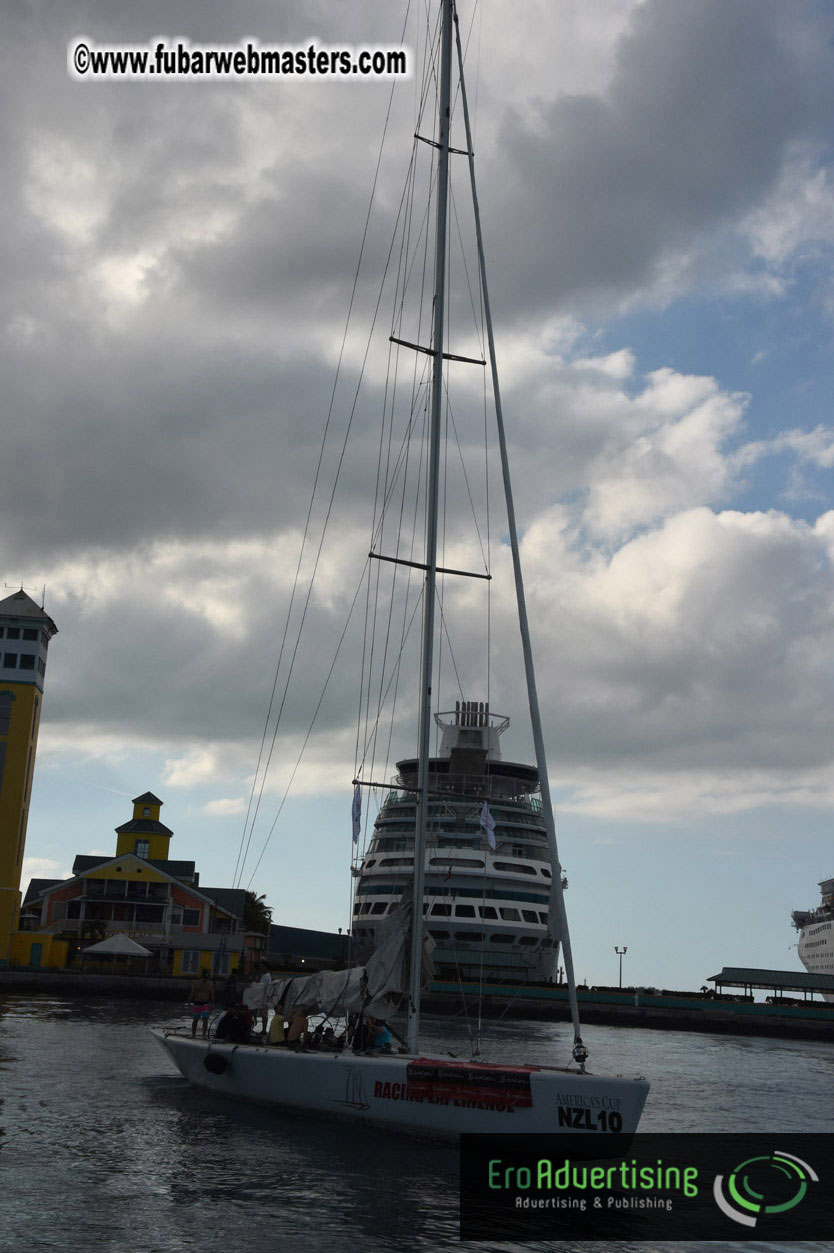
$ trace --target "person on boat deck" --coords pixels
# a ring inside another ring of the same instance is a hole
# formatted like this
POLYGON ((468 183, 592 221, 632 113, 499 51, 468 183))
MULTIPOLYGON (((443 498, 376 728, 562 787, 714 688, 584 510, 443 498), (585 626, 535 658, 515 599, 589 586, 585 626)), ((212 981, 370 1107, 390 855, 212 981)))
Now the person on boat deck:
POLYGON ((315 1028, 311 1037, 307 1040, 308 1047, 317 1050, 323 1048, 324 1030, 324 1025, 321 1021, 315 1028))
POLYGON ((234 1011, 231 1011, 231 1020, 228 1038, 231 1043, 246 1043, 250 1041, 251 1034, 254 1023, 252 1012, 240 1001, 234 1011))
POLYGON ((392 1035, 386 1024, 382 1020, 368 1019, 368 1025, 371 1029, 370 1036, 370 1046, 375 1052, 390 1051, 392 1046, 392 1035))
POLYGON ((210 970, 204 967, 201 971, 201 977, 193 982, 188 996, 192 1006, 192 1037, 196 1036, 197 1023, 202 1019, 202 1036, 207 1037, 209 1016, 215 997, 214 985, 210 978, 210 970))
POLYGON ((287 1036, 287 1041, 288 1045, 296 1044, 301 1042, 302 1038, 308 1029, 308 1020, 305 1014, 299 1010, 293 1013, 291 1022, 287 1036))
POLYGON ((271 1045, 282 1045, 285 1043, 284 1012, 283 1005, 279 1005, 276 1009, 268 1033, 268 1043, 271 1045))
POLYGON ((373 1047, 374 1039, 376 1032, 376 1019, 360 1014, 353 1017, 353 1021, 348 1023, 348 1039, 352 1046, 354 1052, 363 1052, 373 1047))
MULTIPOLYGON (((261 972, 259 982, 263 986, 262 990, 265 996, 265 989, 272 981, 272 979, 267 962, 263 959, 260 964, 260 970, 261 972)), ((261 1020, 261 1034, 266 1034, 267 1030, 268 1012, 268 1008, 265 1001, 259 1011, 261 1020)))
POLYGON ((235 1008, 239 1001, 238 978, 238 971, 231 971, 225 982, 223 990, 223 1003, 226 1010, 235 1008))

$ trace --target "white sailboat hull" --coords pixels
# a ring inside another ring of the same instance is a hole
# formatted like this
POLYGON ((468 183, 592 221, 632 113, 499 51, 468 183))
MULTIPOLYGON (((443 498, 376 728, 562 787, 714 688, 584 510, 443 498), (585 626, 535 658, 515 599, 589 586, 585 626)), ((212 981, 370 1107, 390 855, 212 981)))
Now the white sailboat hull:
POLYGON ((154 1029, 155 1037, 188 1082, 217 1094, 316 1116, 347 1119, 360 1124, 436 1140, 456 1141, 461 1133, 541 1132, 570 1134, 611 1131, 634 1133, 650 1087, 646 1080, 591 1075, 545 1067, 488 1065, 402 1055, 359 1055, 340 1053, 297 1052, 281 1047, 208 1042, 177 1031, 154 1029))

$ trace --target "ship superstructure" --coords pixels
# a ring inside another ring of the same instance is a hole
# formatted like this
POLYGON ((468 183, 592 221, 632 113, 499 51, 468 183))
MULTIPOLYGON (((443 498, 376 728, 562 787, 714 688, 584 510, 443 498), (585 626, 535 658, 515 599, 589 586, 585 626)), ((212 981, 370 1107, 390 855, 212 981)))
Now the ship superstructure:
POLYGON ((792 912, 792 920, 799 933, 797 952, 808 973, 834 974, 834 877, 820 882, 821 902, 817 909, 792 912))
MULTIPOLYGON (((499 738, 509 725, 509 718, 491 713, 484 702, 457 702, 454 711, 434 715, 442 733, 438 756, 429 760, 429 823, 425 867, 424 914, 435 945, 434 959, 438 978, 499 980, 547 980, 555 978, 559 943, 548 920, 552 879, 536 767, 502 760, 499 738)), ((376 817, 373 834, 358 873, 353 910, 353 936, 361 945, 373 942, 375 925, 400 902, 404 890, 411 891, 416 814, 418 760, 399 760, 395 780, 376 817)))

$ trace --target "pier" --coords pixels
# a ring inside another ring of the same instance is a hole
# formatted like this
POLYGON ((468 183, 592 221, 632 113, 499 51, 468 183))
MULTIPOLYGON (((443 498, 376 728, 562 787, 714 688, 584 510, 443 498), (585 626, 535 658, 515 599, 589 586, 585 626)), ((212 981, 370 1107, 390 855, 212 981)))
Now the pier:
MULTIPOLYGON (((717 1033, 768 1035, 778 1037, 834 1040, 834 1003, 809 1000, 802 1004, 768 1004, 714 994, 666 994, 640 989, 607 990, 579 988, 577 992, 582 1022, 609 1025, 717 1033)), ((567 987, 485 984, 482 994, 477 984, 457 984, 434 982, 423 1002, 426 1012, 444 1014, 471 1011, 480 998, 482 1015, 494 1018, 570 1021, 570 1012, 567 987)))

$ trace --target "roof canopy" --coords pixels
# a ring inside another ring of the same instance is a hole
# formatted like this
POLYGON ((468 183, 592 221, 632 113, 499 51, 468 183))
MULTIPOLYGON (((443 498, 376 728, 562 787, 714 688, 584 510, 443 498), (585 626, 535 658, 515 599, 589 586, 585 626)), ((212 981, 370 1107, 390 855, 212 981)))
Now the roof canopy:
POLYGON ((51 636, 57 634, 57 628, 49 615, 22 588, 0 601, 0 615, 24 618, 31 618, 40 620, 51 636))
POLYGON ((83 955, 86 956, 90 954, 106 956, 150 956, 151 952, 128 936, 121 934, 116 934, 85 949, 83 955))
POLYGON ((724 967, 719 974, 708 978, 718 986, 748 987, 752 988, 826 992, 834 992, 834 975, 755 968, 724 967))

